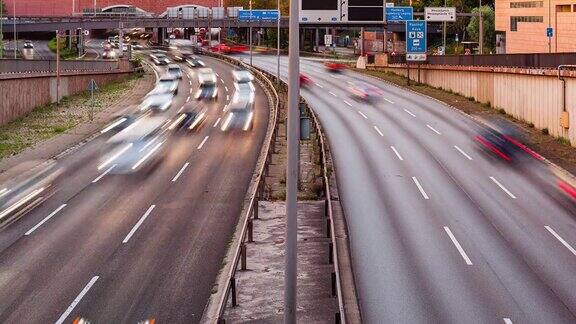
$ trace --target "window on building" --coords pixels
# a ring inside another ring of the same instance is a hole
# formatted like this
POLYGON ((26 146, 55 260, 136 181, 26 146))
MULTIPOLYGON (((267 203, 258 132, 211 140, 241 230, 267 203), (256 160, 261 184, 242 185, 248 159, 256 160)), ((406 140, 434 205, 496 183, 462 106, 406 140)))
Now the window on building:
POLYGON ((510 8, 530 8, 543 7, 543 1, 523 1, 519 2, 510 2, 510 8))
POLYGON ((543 16, 511 16, 510 19, 510 30, 513 31, 517 31, 517 23, 520 22, 538 23, 542 23, 543 21, 543 16))
POLYGON ((569 4, 567 5, 557 5, 556 8, 556 12, 571 12, 571 5, 569 4))

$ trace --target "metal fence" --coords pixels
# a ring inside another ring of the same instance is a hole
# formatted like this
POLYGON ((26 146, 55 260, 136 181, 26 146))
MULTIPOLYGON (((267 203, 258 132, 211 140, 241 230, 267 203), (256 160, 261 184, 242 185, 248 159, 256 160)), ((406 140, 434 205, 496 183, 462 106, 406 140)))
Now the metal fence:
MULTIPOLYGON (((425 64, 434 65, 469 66, 509 67, 526 68, 552 68, 556 69, 559 65, 572 64, 576 64, 576 53, 537 53, 535 54, 501 54, 479 55, 429 55, 425 64)), ((388 63, 393 64, 405 64, 406 60, 405 55, 395 55, 393 56, 388 56, 388 63)))
MULTIPOLYGON (((31 60, 9 59, 0 59, 0 74, 15 73, 56 73, 56 60, 31 60)), ((60 60, 60 72, 108 72, 121 70, 124 67, 130 64, 126 65, 121 61, 116 61, 94 60, 89 61, 77 60, 60 60)))

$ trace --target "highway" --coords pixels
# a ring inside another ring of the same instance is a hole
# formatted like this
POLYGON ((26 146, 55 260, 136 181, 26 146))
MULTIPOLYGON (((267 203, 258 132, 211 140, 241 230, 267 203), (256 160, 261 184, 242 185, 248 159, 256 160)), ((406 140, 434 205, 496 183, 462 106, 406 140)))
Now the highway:
MULTIPOLYGON (((149 319, 162 323, 181 322, 194 323, 199 321, 219 270, 243 203, 268 125, 269 110, 267 96, 256 83, 254 128, 247 132, 236 130, 224 132, 220 129, 224 106, 233 95, 232 66, 206 57, 205 62, 218 74, 218 100, 201 102, 208 108, 208 117, 196 133, 172 132, 166 143, 167 152, 160 164, 149 173, 118 174, 97 168, 106 149, 107 134, 101 135, 59 160, 58 165, 66 171, 54 185, 55 191, 46 197, 43 203, 0 231, 0 323, 69 323, 79 317, 95 323, 135 323, 149 319)), ((172 106, 165 114, 167 118, 174 118, 187 101, 194 101, 193 95, 199 86, 194 71, 183 66, 185 72, 172 106)))
MULTIPOLYGON (((482 127, 472 119, 436 101, 372 78, 349 71, 339 74, 328 73, 320 62, 301 59, 301 72, 309 76, 315 84, 300 92, 318 115, 327 134, 334 161, 340 197, 347 219, 356 284, 364 323, 576 323, 576 206, 552 191, 537 170, 509 166, 480 149, 474 138, 482 127), (383 100, 371 104, 351 98, 347 82, 365 81, 383 90, 383 100)), ((254 56, 254 64, 276 74, 276 56, 254 56)), ((282 78, 287 76, 287 59, 282 57, 282 78)), ((250 62, 246 54, 241 59, 250 62)))

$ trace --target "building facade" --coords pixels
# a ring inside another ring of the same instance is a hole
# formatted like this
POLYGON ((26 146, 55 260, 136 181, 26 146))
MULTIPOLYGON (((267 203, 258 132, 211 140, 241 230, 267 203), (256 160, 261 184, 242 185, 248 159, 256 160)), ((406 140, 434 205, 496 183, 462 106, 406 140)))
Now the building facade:
POLYGON ((495 0, 495 27, 498 34, 497 43, 505 53, 537 53, 576 52, 576 0, 495 0))
POLYGON ((95 6, 99 10, 106 10, 113 11, 125 7, 130 7, 150 13, 154 15, 159 15, 166 11, 168 7, 173 7, 185 5, 195 5, 209 7, 217 7, 222 2, 219 0, 4 0, 6 6, 6 10, 5 14, 11 16, 14 14, 14 4, 15 8, 16 16, 70 16, 73 12, 77 13, 81 13, 87 10, 93 10, 95 6))

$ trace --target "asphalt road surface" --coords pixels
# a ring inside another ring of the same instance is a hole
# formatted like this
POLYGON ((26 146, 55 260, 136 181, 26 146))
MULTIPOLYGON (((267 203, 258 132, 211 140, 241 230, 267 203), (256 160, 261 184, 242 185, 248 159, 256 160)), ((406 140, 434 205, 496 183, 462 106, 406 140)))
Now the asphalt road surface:
MULTIPOLYGON (((269 112, 268 101, 262 89, 256 84, 254 128, 248 132, 235 131, 222 132, 218 126, 223 115, 222 109, 233 93, 231 66, 206 57, 207 66, 213 68, 218 75, 218 97, 216 101, 205 103, 209 113, 203 127, 195 134, 173 134, 167 142, 168 150, 162 163, 149 174, 111 175, 97 169, 106 138, 100 136, 58 162, 66 170, 64 178, 55 183, 56 191, 42 204, 0 232, 0 323, 28 323, 69 322, 79 317, 94 323, 135 323, 148 319, 163 323, 194 323, 200 320, 241 209, 267 128, 269 112)), ((169 118, 174 117, 198 87, 193 71, 183 66, 185 74, 179 85, 179 93, 167 114, 169 118)))
MULTIPOLYGON (((342 74, 328 74, 320 62, 301 60, 301 70, 316 83, 308 89, 302 90, 302 94, 318 115, 327 133, 334 160, 339 189, 348 224, 355 277, 363 319, 367 323, 576 323, 576 212, 573 205, 547 190, 547 183, 541 180, 536 171, 508 166, 481 150, 473 139, 480 126, 469 118, 435 101, 377 80, 348 71, 342 74), (384 90, 383 100, 372 104, 353 100, 348 89, 348 82, 356 82, 361 79, 384 90)), ((254 56, 254 64, 276 74, 276 56, 254 56)), ((287 76, 287 59, 282 57, 282 76, 287 76)))

